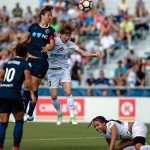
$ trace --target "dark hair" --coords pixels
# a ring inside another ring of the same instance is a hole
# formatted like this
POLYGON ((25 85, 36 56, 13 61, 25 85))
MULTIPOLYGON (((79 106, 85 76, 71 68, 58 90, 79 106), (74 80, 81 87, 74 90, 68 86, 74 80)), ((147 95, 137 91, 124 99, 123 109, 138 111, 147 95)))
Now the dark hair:
POLYGON ((42 15, 43 15, 47 12, 51 12, 53 8, 53 6, 49 5, 47 6, 46 6, 42 9, 40 13, 40 18, 41 16, 42 15))
POLYGON ((22 57, 26 57, 27 55, 27 51, 28 51, 26 46, 23 44, 17 44, 16 47, 16 55, 22 57))
POLYGON ((62 27, 60 31, 61 34, 71 34, 72 33, 74 29, 68 24, 66 24, 63 26, 62 27))
POLYGON ((106 120, 106 118, 102 116, 98 116, 94 118, 93 118, 91 122, 89 123, 88 128, 89 128, 94 121, 98 121, 102 123, 106 123, 105 124, 110 121, 114 121, 120 124, 123 123, 121 121, 117 120, 112 120, 114 119, 108 120, 106 120))

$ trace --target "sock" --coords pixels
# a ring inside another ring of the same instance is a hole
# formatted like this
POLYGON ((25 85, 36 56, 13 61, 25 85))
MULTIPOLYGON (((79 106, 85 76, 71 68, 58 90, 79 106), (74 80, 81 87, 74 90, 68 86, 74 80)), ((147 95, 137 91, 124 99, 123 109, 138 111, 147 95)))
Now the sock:
POLYGON ((30 91, 25 91, 24 89, 23 93, 23 97, 25 108, 25 113, 27 108, 27 107, 30 100, 31 100, 31 96, 30 91))
POLYGON ((4 148, 3 147, 5 136, 6 131, 8 124, 8 122, 4 123, 1 122, 0 125, 0 149, 4 148))
POLYGON ((74 113, 74 100, 72 96, 72 94, 69 98, 68 96, 67 103, 70 115, 70 117, 74 117, 75 116, 74 113))
POLYGON ((14 141, 14 145, 15 147, 19 147, 20 146, 21 138, 22 140, 23 128, 23 124, 24 124, 23 120, 19 120, 21 121, 16 121, 14 128, 13 135, 14 141))
POLYGON ((140 147, 140 150, 150 150, 150 145, 144 145, 140 147))
MULTIPOLYGON (((32 116, 35 108, 36 104, 32 104, 31 101, 29 105, 28 115, 31 116, 32 116)), ((38 91, 35 91, 34 93, 37 99, 38 99, 38 91)))
POLYGON ((52 100, 53 105, 55 108, 58 114, 60 114, 62 112, 60 108, 60 102, 57 100, 52 100))

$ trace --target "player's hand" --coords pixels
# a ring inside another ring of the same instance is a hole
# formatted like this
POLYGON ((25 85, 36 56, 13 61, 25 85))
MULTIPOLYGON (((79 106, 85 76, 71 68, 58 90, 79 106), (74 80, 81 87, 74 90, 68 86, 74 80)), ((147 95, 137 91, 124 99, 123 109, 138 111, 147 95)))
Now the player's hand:
POLYGON ((48 52, 50 49, 50 44, 46 44, 46 46, 44 47, 42 47, 42 51, 40 52, 48 52))
POLYGON ((32 104, 36 104, 37 100, 37 99, 34 94, 31 94, 31 100, 32 98, 31 102, 32 104))
POLYGON ((93 55, 93 56, 98 58, 98 59, 102 58, 101 54, 98 52, 93 55))
POLYGON ((13 46, 10 50, 10 52, 15 52, 16 50, 16 46, 13 46))

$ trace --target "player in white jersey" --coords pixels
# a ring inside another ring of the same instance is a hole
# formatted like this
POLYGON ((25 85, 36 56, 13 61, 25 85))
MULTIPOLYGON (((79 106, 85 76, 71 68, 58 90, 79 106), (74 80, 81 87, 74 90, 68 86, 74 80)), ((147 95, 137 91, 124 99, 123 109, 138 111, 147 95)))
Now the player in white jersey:
POLYGON ((57 89, 60 83, 62 87, 63 87, 65 95, 67 96, 67 103, 70 114, 70 123, 73 124, 77 124, 74 113, 74 99, 72 98, 71 91, 71 77, 69 67, 69 65, 67 61, 68 59, 68 54, 74 51, 78 52, 79 53, 83 56, 88 57, 95 57, 100 58, 100 54, 98 53, 93 54, 82 50, 74 43, 71 41, 70 40, 72 29, 69 25, 64 25, 60 32, 60 36, 55 38, 55 45, 53 50, 48 52, 48 59, 49 65, 48 76, 48 80, 51 96, 53 103, 54 106, 57 112, 57 120, 56 124, 59 125, 62 123, 63 112, 62 112, 60 108, 60 104, 57 98, 57 89))
POLYGON ((122 122, 118 120, 107 120, 102 116, 98 116, 94 118, 89 125, 89 126, 93 123, 94 128, 100 133, 102 133, 107 142, 109 146, 109 150, 150 150, 150 146, 146 145, 145 146, 147 132, 147 128, 144 123, 138 122, 137 121, 133 122, 122 122), (120 142, 115 148, 115 143, 118 139, 120 142))

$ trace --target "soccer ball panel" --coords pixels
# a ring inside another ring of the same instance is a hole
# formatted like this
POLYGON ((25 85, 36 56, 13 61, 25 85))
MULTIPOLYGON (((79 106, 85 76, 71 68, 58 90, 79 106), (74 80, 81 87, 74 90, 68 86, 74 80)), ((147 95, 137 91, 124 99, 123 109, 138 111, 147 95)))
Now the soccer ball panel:
POLYGON ((85 11, 86 12, 90 10, 93 6, 93 4, 92 0, 80 0, 79 4, 79 8, 81 11, 85 11))

